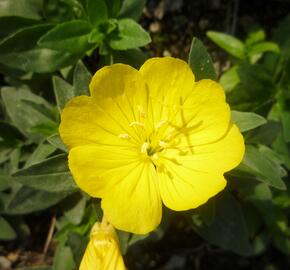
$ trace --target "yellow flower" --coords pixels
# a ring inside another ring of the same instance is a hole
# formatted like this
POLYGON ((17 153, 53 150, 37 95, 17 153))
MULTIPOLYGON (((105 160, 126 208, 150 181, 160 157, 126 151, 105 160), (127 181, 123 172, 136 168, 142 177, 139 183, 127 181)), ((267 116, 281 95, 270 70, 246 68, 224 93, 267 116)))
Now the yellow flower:
POLYGON ((79 270, 126 270, 123 260, 122 256, 119 249, 118 240, 116 233, 112 225, 97 222, 93 227, 91 232, 90 239, 89 243, 87 247, 80 266, 79 270))
POLYGON ((225 95, 221 85, 211 80, 203 80, 196 82, 190 68, 185 61, 169 57, 153 58, 145 62, 139 71, 127 65, 117 64, 103 68, 96 72, 90 84, 90 96, 80 96, 73 99, 67 104, 61 115, 60 134, 65 144, 69 146, 69 167, 78 186, 92 196, 101 198, 103 211, 111 224, 118 229, 142 234, 154 230, 160 222, 162 214, 162 202, 169 208, 177 211, 195 208, 204 203, 223 189, 226 184, 223 174, 239 165, 244 153, 244 140, 237 127, 230 122, 230 109, 225 100, 225 95))

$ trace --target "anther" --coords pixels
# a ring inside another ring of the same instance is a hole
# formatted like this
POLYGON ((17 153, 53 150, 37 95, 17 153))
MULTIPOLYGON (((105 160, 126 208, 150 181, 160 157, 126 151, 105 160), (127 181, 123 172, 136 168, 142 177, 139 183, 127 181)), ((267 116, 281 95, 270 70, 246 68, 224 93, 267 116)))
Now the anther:
POLYGON ((156 129, 159 129, 166 124, 167 124, 167 121, 165 120, 160 121, 158 124, 157 122, 156 129))
POLYGON ((165 141, 160 140, 158 144, 159 144, 160 147, 165 148, 168 146, 168 143, 164 142, 165 141))
POLYGON ((118 137, 122 139, 127 139, 127 140, 131 138, 130 135, 126 134, 119 134, 118 137))
POLYGON ((141 118, 146 118, 146 116, 147 116, 145 112, 141 106, 138 106, 138 108, 139 114, 141 118))
POLYGON ((154 153, 152 157, 153 161, 157 162, 156 161, 160 158, 159 157, 157 153, 154 153))
POLYGON ((150 146, 150 144, 148 142, 146 142, 142 144, 141 149, 141 153, 145 154, 146 152, 147 154, 147 150, 150 146))
POLYGON ((144 123, 135 121, 131 122, 129 126, 132 127, 133 126, 137 126, 144 127, 145 126, 144 123))

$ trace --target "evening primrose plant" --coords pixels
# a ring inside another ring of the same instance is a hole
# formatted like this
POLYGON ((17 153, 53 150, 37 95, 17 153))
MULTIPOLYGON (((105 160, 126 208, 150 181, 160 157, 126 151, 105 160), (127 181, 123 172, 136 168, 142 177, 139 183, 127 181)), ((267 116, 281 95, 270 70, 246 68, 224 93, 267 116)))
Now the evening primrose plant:
POLYGON ((169 57, 148 59, 142 66, 139 71, 127 65, 117 64, 100 69, 93 77, 90 86, 90 96, 80 96, 71 100, 62 111, 59 131, 62 139, 69 149, 69 167, 78 186, 92 197, 102 198, 101 206, 107 219, 117 229, 139 234, 145 234, 155 229, 160 224, 162 213, 162 201, 168 208, 178 211, 182 211, 198 207, 223 189, 226 184, 223 174, 237 166, 241 162, 244 152, 243 138, 236 125, 231 122, 229 106, 225 103, 225 94, 220 85, 211 80, 203 80, 196 82, 193 74, 187 63, 181 60, 169 57))
MULTIPOLYGON (((39 37, 72 20, 89 20, 82 7, 87 5, 87 1, 59 1, 68 12, 53 8, 55 1, 46 1, 45 6, 39 5, 33 9, 28 8, 29 4, 38 0, 3 1, 7 6, 10 2, 25 3, 25 11, 15 8, 18 18, 14 22, 39 23, 5 36, 0 45, 6 48, 0 52, 6 55, 5 86, 1 88, 1 101, 3 118, 0 124, 0 240, 13 240, 31 236, 27 222, 43 212, 45 228, 55 232, 52 241, 57 242, 52 265, 43 267, 50 270, 99 269, 153 269, 164 266, 165 259, 156 250, 165 242, 170 259, 181 256, 187 266, 198 263, 203 254, 211 254, 232 252, 241 256, 254 256, 264 253, 271 244, 286 254, 290 253, 288 216, 290 203, 289 186, 285 178, 290 167, 289 128, 289 35, 284 34, 290 25, 289 18, 284 21, 276 32, 273 40, 277 45, 263 50, 268 43, 259 31, 244 42, 245 55, 240 59, 238 51, 231 54, 235 57, 232 62, 236 72, 227 72, 218 77, 209 54, 201 41, 194 37, 192 42, 188 62, 173 57, 153 58, 145 61, 144 56, 126 49, 122 57, 116 57, 116 50, 109 46, 108 62, 88 50, 85 59, 79 60, 81 54, 66 69, 60 69, 59 62, 67 53, 56 53, 57 60, 51 62, 51 49, 40 47, 39 37), (38 76, 20 72, 12 67, 22 67, 20 54, 31 60, 29 67, 34 72, 59 71, 53 74, 38 76), (9 49, 16 40, 20 44, 12 59, 9 49), (55 25, 43 26, 42 15, 55 25), (183 249, 183 240, 175 240, 185 236, 187 240, 183 249), (20 40, 30 41, 29 46, 20 40), (29 39, 31 33, 35 40, 29 39)), ((108 10, 108 22, 102 22, 96 28, 111 25, 115 27, 109 35, 116 35, 118 20, 131 17, 132 7, 143 1, 112 1, 122 7, 116 17, 108 10)), ((3 20, 15 20, 7 15, 3 20)), ((103 41, 110 45, 109 38, 103 41)))

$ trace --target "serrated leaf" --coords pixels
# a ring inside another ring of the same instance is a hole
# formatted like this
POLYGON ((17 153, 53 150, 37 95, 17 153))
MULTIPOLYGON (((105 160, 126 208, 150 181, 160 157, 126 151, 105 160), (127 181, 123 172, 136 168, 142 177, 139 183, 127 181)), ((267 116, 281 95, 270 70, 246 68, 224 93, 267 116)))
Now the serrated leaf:
POLYGON ((76 65, 74 71, 73 79, 74 93, 75 96, 84 95, 89 95, 89 85, 91 81, 92 77, 92 75, 91 74, 81 60, 76 65))
POLYGON ((241 132, 244 132, 255 128, 265 124, 267 121, 265 118, 257 114, 251 112, 247 112, 231 111, 231 119, 239 128, 241 132))
POLYGON ((88 8, 87 6, 89 20, 92 26, 95 27, 101 23, 102 22, 106 21, 108 18, 108 11, 107 6, 105 0, 87 0, 87 2, 88 8))
POLYGON ((38 190, 41 190, 51 192, 71 192, 77 190, 77 187, 72 177, 67 164, 67 154, 61 154, 45 160, 39 163, 35 164, 28 168, 23 169, 19 171, 13 175, 13 179, 22 184, 38 190))
POLYGON ((56 100, 59 112, 61 113, 63 108, 65 107, 66 103, 74 97, 74 87, 68 83, 64 80, 59 77, 53 76, 52 80, 53 82, 53 87, 56 100))
POLYGON ((122 3, 122 5, 120 11, 118 15, 119 18, 130 18, 134 20, 138 21, 142 14, 143 10, 145 6, 146 0, 137 0, 139 1, 133 0, 124 0, 122 3))
POLYGON ((38 42, 38 45, 44 48, 76 54, 82 55, 88 50, 92 48, 92 45, 88 41, 89 36, 92 30, 91 26, 88 22, 81 20, 74 20, 66 22, 59 24, 42 36, 38 42))
POLYGON ((245 57, 245 48, 244 43, 240 40, 230 35, 219 32, 211 31, 207 31, 207 35, 211 40, 230 54, 240 59, 246 58, 245 57))
POLYGON ((197 80, 205 79, 209 79, 216 80, 217 78, 214 66, 211 58, 203 44, 199 39, 195 38, 193 38, 191 45, 188 62, 197 80))
POLYGON ((0 216, 0 240, 12 240, 16 238, 16 232, 14 230, 10 225, 4 218, 0 216))
POLYGON ((118 34, 114 35, 109 42, 109 44, 112 49, 119 50, 124 50, 131 49, 139 47, 144 46, 150 42, 151 42, 151 39, 149 34, 137 23, 131 19, 122 19, 118 21, 118 34))
POLYGON ((213 221, 209 224, 199 224, 193 215, 193 224, 194 228, 197 232, 199 234, 210 243, 242 255, 245 255, 249 253, 251 247, 250 246, 246 224, 242 210, 239 204, 235 198, 229 194, 224 194, 216 200, 215 207, 215 217, 213 221))

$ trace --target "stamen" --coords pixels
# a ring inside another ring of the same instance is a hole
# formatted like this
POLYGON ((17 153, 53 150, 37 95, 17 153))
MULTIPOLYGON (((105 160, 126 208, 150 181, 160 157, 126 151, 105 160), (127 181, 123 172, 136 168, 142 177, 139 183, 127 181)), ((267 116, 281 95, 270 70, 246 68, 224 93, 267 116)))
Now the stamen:
POLYGON ((141 147, 141 153, 146 154, 147 153, 147 149, 149 149, 150 145, 148 142, 144 142, 141 147))
POLYGON ((154 162, 158 161, 159 157, 157 153, 154 153, 152 157, 153 161, 156 161, 154 162))
POLYGON ((147 116, 147 115, 141 106, 138 106, 139 116, 142 118, 146 118, 147 116))
POLYGON ((156 129, 159 129, 166 124, 167 124, 167 121, 165 120, 160 121, 158 124, 157 122, 156 129))
POLYGON ((127 139, 127 140, 131 138, 130 135, 126 134, 119 134, 118 137, 122 139, 127 139))
POLYGON ((144 123, 135 121, 131 122, 129 126, 131 127, 134 126, 145 127, 144 123))
POLYGON ((169 144, 161 140, 159 142, 159 146, 163 148, 166 148, 168 145, 169 144))

